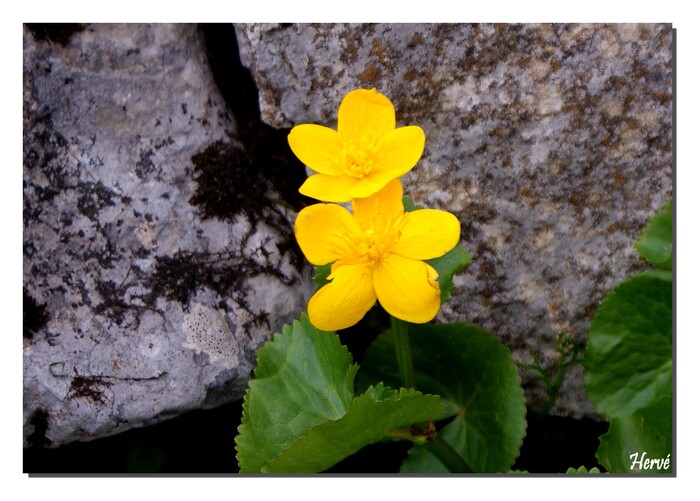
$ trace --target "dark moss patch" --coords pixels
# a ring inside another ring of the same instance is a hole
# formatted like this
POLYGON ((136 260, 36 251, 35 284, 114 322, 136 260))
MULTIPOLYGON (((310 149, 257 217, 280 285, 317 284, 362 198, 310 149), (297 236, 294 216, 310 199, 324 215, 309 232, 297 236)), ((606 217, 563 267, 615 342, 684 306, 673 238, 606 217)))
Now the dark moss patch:
POLYGON ((250 221, 257 221, 265 207, 270 205, 269 199, 264 196, 272 187, 270 182, 260 170, 256 170, 245 153, 241 150, 220 140, 192 157, 197 184, 197 188, 189 202, 202 208, 205 218, 218 218, 224 220, 235 220, 237 214, 244 214, 250 221))
POLYGON ((29 420, 29 424, 35 429, 27 438, 28 445, 32 448, 44 448, 49 446, 52 442, 46 437, 49 426, 49 415, 47 411, 38 407, 32 414, 29 420))
MULTIPOLYGON (((215 218, 234 222, 239 215, 244 215, 253 226, 262 222, 278 231, 282 237, 277 246, 281 253, 288 253, 294 266, 301 270, 304 260, 294 238, 291 226, 281 207, 286 206, 298 210, 314 202, 297 191, 306 178, 305 166, 293 155, 287 141, 289 129, 276 129, 262 122, 257 87, 249 71, 241 64, 235 30, 232 24, 204 24, 200 28, 210 68, 220 92, 236 122, 236 135, 243 148, 224 141, 217 142, 192 157, 197 187, 189 203, 202 208, 204 218, 215 218)), ((185 295, 190 296, 194 283, 183 283, 173 289, 189 291, 185 295)), ((210 280, 199 279, 197 286, 210 280)), ((178 267, 176 259, 171 265, 178 267)))
POLYGON ((67 45, 73 35, 82 31, 86 28, 87 24, 77 23, 27 23, 25 25, 33 35, 36 40, 49 41, 59 44, 63 46, 67 45))
MULTIPOLYGON (((127 291, 122 285, 118 285, 112 280, 97 282, 96 289, 102 298, 102 302, 95 307, 94 311, 99 314, 104 314, 119 326, 123 327, 138 328, 140 316, 139 314, 146 304, 142 301, 134 302, 127 301, 127 291)), ((137 269, 133 266, 132 269, 137 269)), ((137 300, 142 298, 136 298, 137 300)))
POLYGON ((113 384, 100 376, 84 376, 78 375, 72 379, 68 394, 68 398, 74 399, 79 398, 85 398, 96 404, 103 404, 107 401, 104 395, 104 390, 113 384))
MULTIPOLYGON (((223 297, 230 297, 242 308, 249 311, 245 296, 246 279, 261 275, 270 275, 276 277, 285 285, 293 285, 299 279, 287 277, 275 266, 261 264, 256 260, 235 251, 216 253, 201 253, 180 251, 173 256, 160 256, 156 258, 156 270, 150 279, 150 286, 152 290, 151 303, 158 297, 165 297, 177 301, 186 306, 191 296, 202 288, 209 288, 223 297)), ((262 246, 252 254, 263 254, 267 252, 262 246)))
POLYGON ((45 326, 49 319, 49 315, 44 304, 37 303, 28 293, 25 288, 23 291, 23 337, 26 339, 32 339, 33 335, 45 326))
POLYGON ((279 206, 280 201, 271 199, 271 193, 277 191, 272 179, 252 161, 248 153, 225 142, 219 141, 192 157, 197 185, 190 202, 202 209, 204 218, 216 218, 227 221, 235 221, 238 215, 243 215, 254 226, 262 222, 278 231, 281 237, 277 245, 278 250, 284 254, 288 253, 294 266, 299 270, 304 265, 303 257, 294 237, 291 226, 279 206))
MULTIPOLYGON (((237 137, 241 141, 246 159, 242 158, 240 154, 235 154, 233 159, 237 165, 236 169, 240 173, 245 169, 250 170, 245 179, 264 180, 261 184, 252 184, 236 188, 251 192, 248 198, 270 198, 270 187, 278 194, 281 199, 297 211, 312 201, 299 193, 298 189, 307 177, 303 164, 293 154, 286 140, 290 129, 276 129, 262 122, 259 104, 259 95, 257 87, 249 71, 241 63, 236 35, 233 25, 229 24, 205 24, 200 27, 210 67, 217 85, 225 102, 235 118, 237 129, 237 137)), ((238 214, 244 208, 238 206, 238 214)))

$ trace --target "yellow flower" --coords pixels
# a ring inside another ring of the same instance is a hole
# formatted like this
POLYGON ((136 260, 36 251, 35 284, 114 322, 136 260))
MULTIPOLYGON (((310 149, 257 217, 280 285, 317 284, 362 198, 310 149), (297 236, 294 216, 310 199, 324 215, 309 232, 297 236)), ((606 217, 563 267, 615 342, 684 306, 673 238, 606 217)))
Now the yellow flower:
POLYGON ((295 234, 302 251, 311 263, 317 265, 332 264, 329 284, 325 285, 313 295, 308 304, 309 319, 318 329, 332 331, 348 327, 359 321, 378 299, 385 310, 396 318, 415 323, 424 323, 434 319, 440 307, 440 290, 435 269, 423 261, 442 256, 457 244, 460 236, 460 224, 456 217, 448 212, 432 209, 423 209, 404 213, 402 201, 402 186, 398 180, 392 180, 386 187, 371 197, 354 200, 352 204, 353 213, 337 204, 317 204, 306 207, 299 214, 295 224, 295 234))
POLYGON ((346 202, 356 198, 365 198, 377 192, 393 179, 397 179, 409 171, 418 161, 423 153, 425 137, 422 129, 417 126, 395 127, 395 112, 392 103, 384 96, 374 90, 356 89, 347 94, 342 101, 338 113, 338 130, 314 124, 303 124, 294 127, 287 138, 291 149, 302 162, 317 173, 309 177, 298 190, 303 194, 325 202, 346 202))

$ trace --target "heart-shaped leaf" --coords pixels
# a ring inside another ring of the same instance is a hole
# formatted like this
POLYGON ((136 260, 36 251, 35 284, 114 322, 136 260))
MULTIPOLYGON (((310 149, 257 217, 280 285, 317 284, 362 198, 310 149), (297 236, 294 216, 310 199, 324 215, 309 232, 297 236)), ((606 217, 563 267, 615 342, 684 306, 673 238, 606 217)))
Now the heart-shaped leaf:
POLYGON ((585 359, 586 373, 586 390, 591 401, 600 413, 609 418, 626 417, 643 408, 654 404, 672 391, 673 364, 672 359, 672 318, 673 314, 671 273, 667 272, 647 272, 625 281, 608 294, 591 324, 585 359))
MULTIPOLYGON (((462 323, 439 325, 410 325, 408 330, 413 358, 417 390, 440 395, 448 406, 445 417, 456 416, 439 433, 466 461, 475 472, 507 472, 519 453, 526 427, 525 415, 526 411, 524 395, 517 370, 510 353, 493 334, 476 326, 462 323)), ((359 383, 366 385, 378 381, 391 385, 400 385, 395 353, 393 333, 389 331, 381 335, 367 351, 358 378, 359 383)), ((401 468, 401 472, 430 473, 447 473, 447 468, 423 446, 415 445, 401 468)))
POLYGON ((241 472, 311 472, 326 469, 366 445, 382 439, 397 428, 441 417, 445 412, 438 396, 424 395, 416 391, 403 390, 399 392, 377 385, 359 397, 354 397, 354 379, 358 367, 353 363, 349 353, 334 333, 318 331, 303 314, 300 320, 286 326, 257 352, 258 364, 244 399, 242 421, 236 441, 237 456, 241 472))

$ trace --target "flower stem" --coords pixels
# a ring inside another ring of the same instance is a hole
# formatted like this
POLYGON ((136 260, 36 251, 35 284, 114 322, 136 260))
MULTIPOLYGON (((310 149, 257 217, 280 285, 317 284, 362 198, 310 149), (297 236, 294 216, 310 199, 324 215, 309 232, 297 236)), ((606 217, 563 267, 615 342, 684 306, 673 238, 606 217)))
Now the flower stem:
POLYGON ((408 333, 408 328, 407 323, 392 316, 391 319, 391 329, 394 334, 397 359, 401 381, 403 386, 407 388, 415 388, 415 377, 413 367, 413 362, 411 353, 410 340, 408 333))
POLYGON ((473 473, 473 471, 458 452, 452 447, 438 434, 433 439, 433 440, 425 445, 432 454, 440 460, 451 473, 473 473))
MULTIPOLYGON (((396 351, 398 365, 402 386, 406 388, 415 388, 415 379, 408 327, 407 323, 401 320, 391 316, 391 330, 394 334, 396 351)), ((438 434, 431 438, 425 445, 429 451, 443 463, 451 473, 473 473, 473 471, 457 451, 438 434)), ((397 434, 394 438, 407 438, 397 434)))

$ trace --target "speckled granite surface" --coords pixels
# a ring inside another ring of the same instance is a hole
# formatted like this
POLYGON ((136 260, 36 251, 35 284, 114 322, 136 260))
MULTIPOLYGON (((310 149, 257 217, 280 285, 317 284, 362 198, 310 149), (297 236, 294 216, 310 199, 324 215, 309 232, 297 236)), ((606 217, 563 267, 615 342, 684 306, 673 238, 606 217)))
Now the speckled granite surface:
MULTIPOLYGON (((439 319, 470 321, 494 331, 521 362, 532 362, 531 351, 546 365, 555 363, 554 334, 565 331, 583 346, 590 321, 604 295, 618 283, 644 266, 631 246, 648 218, 672 196, 672 27, 667 24, 637 25, 399 25, 237 25, 243 61, 251 70, 259 86, 262 118, 277 128, 307 122, 333 126, 341 97, 352 88, 375 87, 395 103, 398 125, 419 124, 426 132, 425 156, 405 179, 406 190, 416 202, 452 211, 462 222, 462 243, 476 256, 470 267, 456 278, 458 287, 439 319)), ((569 371, 553 413, 577 416, 594 413, 584 394, 582 372, 577 366, 569 371)), ((545 399, 542 385, 523 372, 529 404, 536 409, 545 399)))

